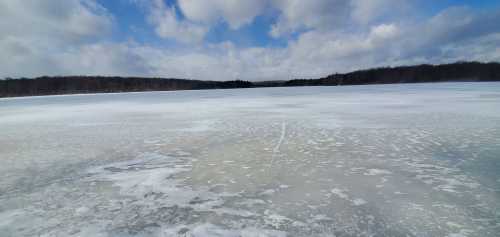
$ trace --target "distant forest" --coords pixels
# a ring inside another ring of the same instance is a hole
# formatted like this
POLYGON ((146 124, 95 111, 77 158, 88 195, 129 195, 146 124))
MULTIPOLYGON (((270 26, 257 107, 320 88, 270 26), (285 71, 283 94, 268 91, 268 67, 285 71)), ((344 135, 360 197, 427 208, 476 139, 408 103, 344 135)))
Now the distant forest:
POLYGON ((275 81, 253 82, 239 80, 229 81, 209 81, 163 78, 121 77, 87 76, 66 76, 11 79, 12 78, 0 79, 0 97, 47 95, 85 93, 135 92, 142 91, 161 91, 244 88, 269 87, 312 86, 330 86, 353 85, 380 84, 407 83, 439 82, 456 81, 500 81, 500 63, 458 62, 457 63, 438 65, 425 65, 378 68, 358 71, 342 74, 333 74, 323 78, 315 79, 297 79, 285 81, 275 81))

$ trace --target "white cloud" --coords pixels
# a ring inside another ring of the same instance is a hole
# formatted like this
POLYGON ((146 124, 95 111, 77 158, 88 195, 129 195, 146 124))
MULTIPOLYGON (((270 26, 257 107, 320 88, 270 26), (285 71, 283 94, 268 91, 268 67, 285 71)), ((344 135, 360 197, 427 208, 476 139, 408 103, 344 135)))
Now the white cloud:
MULTIPOLYGON (((273 49, 269 48, 240 48, 236 46, 222 47, 217 50, 200 50, 193 54, 183 55, 184 60, 179 61, 175 56, 163 55, 168 63, 155 65, 155 68, 168 68, 164 65, 182 65, 182 69, 177 68, 178 72, 189 71, 188 77, 207 79, 233 79, 238 78, 253 80, 304 78, 322 77, 335 72, 345 72, 365 68, 392 65, 392 66, 419 63, 434 63, 451 62, 464 59, 463 55, 470 59, 480 59, 485 61, 499 59, 500 41, 494 41, 499 38, 493 36, 500 33, 500 29, 492 25, 484 28, 485 22, 494 22, 496 13, 485 14, 481 12, 469 12, 465 15, 456 16, 447 12, 455 10, 448 9, 423 22, 415 21, 409 23, 405 20, 400 24, 395 22, 376 24, 369 27, 367 31, 346 31, 326 30, 319 27, 300 34, 296 40, 291 40, 286 48, 273 49), (462 23, 456 21, 462 18, 462 23), (204 67, 195 65, 209 65, 204 67), (207 78, 207 75, 215 76, 207 78)), ((163 74, 167 74, 171 69, 161 70, 163 74)))
POLYGON ((3 18, 0 22, 0 62, 0 76, 38 76, 42 74, 51 74, 60 72, 61 61, 53 55, 74 46, 98 38, 109 36, 114 20, 108 12, 92 0, 47 0, 43 1, 31 0, 22 1, 14 0, 2 0, 0 4, 0 14, 3 18))
POLYGON ((60 71, 65 74, 82 75, 97 75, 114 76, 118 75, 123 76, 128 76, 147 75, 151 70, 146 63, 147 55, 140 55, 136 49, 138 45, 132 42, 128 42, 124 43, 95 43, 82 45, 59 53, 54 55, 60 63, 60 71))
POLYGON ((207 24, 213 24, 220 20, 226 21, 232 29, 237 29, 244 25, 252 22, 255 17, 263 11, 266 4, 266 0, 254 0, 250 1, 234 0, 214 0, 210 1, 204 0, 178 0, 179 7, 187 18, 193 21, 201 22, 207 24))
POLYGON ((81 40, 89 37, 102 36, 108 34, 113 20, 106 10, 100 7, 92 0, 67 0, 63 1, 57 0, 48 0, 44 1, 30 0, 21 1, 15 0, 2 0, 0 3, 0 15, 2 15, 2 21, 0 21, 0 31, 5 33, 0 34, 0 39, 6 37, 35 37, 45 39, 49 38, 67 41, 72 40, 81 40))
POLYGON ((148 10, 148 20, 155 28, 157 35, 163 38, 174 39, 180 42, 187 43, 201 43, 210 28, 222 22, 227 22, 230 28, 234 30, 251 23, 255 17, 263 11, 267 3, 267 0, 254 0, 250 1, 232 0, 214 0, 210 1, 202 0, 179 0, 174 4, 166 5, 164 0, 134 0, 137 2, 145 5, 148 10))
POLYGON ((202 25, 186 21, 179 21, 176 11, 175 6, 170 7, 166 6, 163 0, 154 0, 150 8, 150 15, 147 19, 155 26, 155 30, 158 35, 163 38, 172 38, 185 43, 194 43, 201 42, 208 30, 208 28, 202 25))
MULTIPOLYGON (((500 21, 500 10, 494 10, 486 12, 482 11, 474 11, 473 9, 465 7, 450 7, 442 11, 425 21, 406 25, 397 40, 392 42, 393 46, 397 47, 401 49, 401 57, 407 58, 416 57, 422 57, 432 62, 443 55, 443 48, 453 48, 454 45, 460 45, 466 41, 475 41, 482 37, 500 32, 500 28, 494 23, 500 21)), ((500 46, 500 43, 496 46, 500 46)))
POLYGON ((389 39, 395 36, 398 32, 398 27, 393 24, 383 24, 379 25, 372 27, 370 34, 371 37, 376 38, 385 39, 389 39))
POLYGON ((352 19, 359 23, 363 24, 367 24, 371 22, 380 18, 391 18, 396 16, 400 17, 404 14, 408 14, 413 7, 413 0, 368 0, 370 1, 362 0, 351 0, 351 4, 352 10, 351 15, 352 19))
POLYGON ((297 31, 314 29, 315 30, 348 32, 357 30, 363 26, 382 20, 391 21, 397 16, 407 14, 412 5, 413 0, 372 0, 368 1, 364 0, 310 0, 306 1, 298 0, 272 0, 273 4, 281 13, 278 22, 272 26, 270 33, 271 36, 278 38, 297 31))
POLYGON ((274 0, 273 5, 282 12, 277 23, 273 25, 270 32, 271 36, 276 37, 276 38, 301 29, 331 29, 345 23, 348 20, 350 4, 349 6, 349 0, 310 0, 306 1, 300 0, 274 0))
POLYGON ((335 72, 345 72, 363 68, 392 65, 451 62, 458 60, 500 60, 500 30, 496 24, 500 19, 500 10, 480 11, 462 7, 446 9, 427 19, 407 17, 390 17, 379 15, 386 10, 376 10, 395 4, 390 0, 378 0, 365 6, 359 0, 317 0, 305 1, 263 0, 257 3, 252 1, 215 1, 209 6, 204 5, 207 1, 200 2, 183 0, 177 5, 167 5, 161 0, 133 0, 145 2, 149 21, 159 36, 191 44, 172 47, 152 46, 146 43, 108 41, 109 32, 118 18, 112 15, 92 0, 65 0, 27 1, 5 0, 0 3, 0 15, 6 20, 0 21, 0 77, 55 75, 98 75, 153 76, 221 80, 243 79, 248 80, 262 80, 322 77, 335 72), (275 8, 280 14, 274 26, 274 34, 277 38, 295 31, 296 37, 288 39, 286 47, 253 47, 243 48, 231 42, 208 44, 203 39, 212 26, 225 20, 232 28, 243 27, 264 11, 265 6, 275 8))

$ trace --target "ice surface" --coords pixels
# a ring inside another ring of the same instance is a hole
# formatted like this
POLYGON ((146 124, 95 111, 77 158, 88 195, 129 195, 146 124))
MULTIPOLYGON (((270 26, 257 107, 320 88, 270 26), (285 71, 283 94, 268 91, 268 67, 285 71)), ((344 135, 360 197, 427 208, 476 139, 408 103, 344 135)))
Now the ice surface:
POLYGON ((463 236, 498 236, 500 227, 500 83, 441 83, 433 84, 283 88, 55 96, 0 99, 0 236, 101 236, 106 237, 129 236, 463 236))

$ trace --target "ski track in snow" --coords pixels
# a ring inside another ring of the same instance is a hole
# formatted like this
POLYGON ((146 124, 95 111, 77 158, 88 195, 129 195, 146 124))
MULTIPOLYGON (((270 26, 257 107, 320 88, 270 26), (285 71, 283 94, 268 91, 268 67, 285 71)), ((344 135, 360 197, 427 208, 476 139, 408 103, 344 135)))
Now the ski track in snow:
POLYGON ((286 122, 282 122, 281 124, 281 128, 280 137, 276 145, 273 150, 273 153, 272 158, 270 163, 270 167, 273 167, 274 162, 275 158, 280 151, 281 146, 285 138, 286 134, 286 122))
POLYGON ((286 122, 282 122, 281 125, 281 130, 280 137, 278 142, 274 148, 273 151, 274 153, 278 153, 280 150, 280 148, 285 138, 286 134, 286 122))

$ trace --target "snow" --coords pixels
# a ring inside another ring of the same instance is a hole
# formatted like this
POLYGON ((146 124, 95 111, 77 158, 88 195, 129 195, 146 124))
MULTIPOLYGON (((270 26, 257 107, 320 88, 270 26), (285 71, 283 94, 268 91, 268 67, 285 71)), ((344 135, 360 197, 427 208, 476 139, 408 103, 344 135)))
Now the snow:
POLYGON ((369 176, 383 175, 387 174, 391 174, 393 173, 387 170, 377 169, 369 169, 363 174, 369 176))
POLYGON ((281 88, 76 95, 0 99, 0 236, 101 236, 105 237, 128 236, 150 237, 159 236, 496 236, 500 229, 500 83, 439 83, 433 84, 281 88))
POLYGON ((364 200, 360 198, 357 198, 353 200, 353 204, 356 206, 359 206, 367 204, 367 201, 364 200))

